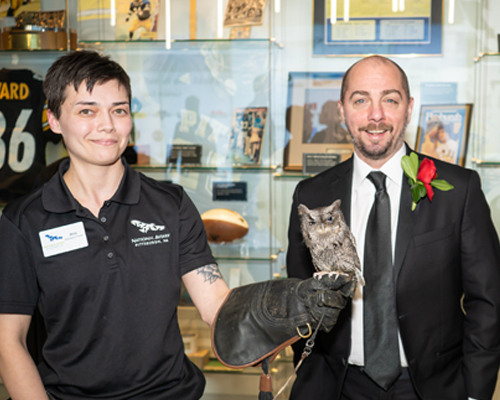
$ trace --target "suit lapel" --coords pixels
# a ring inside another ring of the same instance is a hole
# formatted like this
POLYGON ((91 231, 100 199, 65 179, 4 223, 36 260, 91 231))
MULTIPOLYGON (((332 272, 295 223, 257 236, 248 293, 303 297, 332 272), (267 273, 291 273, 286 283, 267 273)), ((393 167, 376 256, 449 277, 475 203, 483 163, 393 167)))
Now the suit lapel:
MULTIPOLYGON (((341 210, 344 216, 345 221, 348 226, 350 225, 351 201, 351 193, 353 169, 353 159, 352 157, 336 167, 335 171, 336 175, 331 177, 329 188, 330 196, 332 200, 337 199, 341 199, 341 210)), ((328 343, 332 343, 332 336, 334 335, 340 337, 337 343, 350 343, 351 322, 352 308, 352 301, 349 300, 340 315, 337 324, 337 328, 327 336, 325 337, 328 343)), ((345 347, 343 346, 340 350, 346 361, 350 351, 349 346, 345 347)))
POLYGON ((352 157, 346 161, 340 166, 343 168, 338 168, 336 177, 333 177, 331 181, 330 187, 331 199, 341 199, 341 210, 344 216, 347 225, 350 225, 351 195, 351 193, 353 165, 353 161, 352 157))
MULTIPOLYGON (((411 210, 412 202, 412 194, 408 183, 408 179, 403 172, 400 204, 396 240, 396 244, 394 264, 394 273, 395 281, 396 283, 411 239, 414 226, 419 209, 419 204, 414 211, 411 210)), ((409 154, 411 150, 407 147, 407 154, 409 154)))

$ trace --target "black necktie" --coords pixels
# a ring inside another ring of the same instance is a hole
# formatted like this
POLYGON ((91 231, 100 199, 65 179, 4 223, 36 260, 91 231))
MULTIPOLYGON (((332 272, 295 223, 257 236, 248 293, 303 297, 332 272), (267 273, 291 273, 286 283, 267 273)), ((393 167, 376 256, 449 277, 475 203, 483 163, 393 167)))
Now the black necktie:
POLYGON ((366 284, 363 290, 365 371, 380 387, 386 390, 391 386, 401 373, 397 331, 397 325, 395 301, 395 294, 393 284, 393 271, 391 237, 390 200, 385 187, 386 174, 374 170, 366 177, 373 183, 376 189, 375 199, 368 220, 366 232, 364 260, 364 275, 366 284))

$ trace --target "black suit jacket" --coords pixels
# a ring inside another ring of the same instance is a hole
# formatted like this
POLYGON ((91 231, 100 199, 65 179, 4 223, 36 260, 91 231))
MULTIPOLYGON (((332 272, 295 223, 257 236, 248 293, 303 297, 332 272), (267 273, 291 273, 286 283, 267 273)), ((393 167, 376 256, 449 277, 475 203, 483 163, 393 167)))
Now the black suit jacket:
MULTIPOLYGON (((417 391, 424 400, 466 400, 468 396, 480 400, 490 400, 494 392, 500 360, 500 248, 497 234, 491 220, 489 208, 481 189, 479 175, 473 171, 435 160, 439 179, 444 179, 455 186, 453 190, 444 192, 435 189, 432 203, 427 197, 419 201, 415 211, 411 211, 412 198, 407 178, 403 178, 395 254, 394 276, 399 327, 411 377, 417 391), (462 296, 464 312, 461 306, 462 296)), ((302 241, 297 206, 301 203, 311 208, 328 205, 336 199, 342 199, 341 208, 349 225, 353 163, 352 158, 312 178, 298 183, 294 194, 289 227, 289 244, 287 258, 288 276, 304 279, 310 277, 314 271, 309 252, 302 241)), ((342 312, 334 329, 328 334, 320 333, 313 354, 305 360, 298 372, 291 399, 339 399, 350 350, 351 322, 351 308, 349 304, 342 312)), ((294 347, 296 359, 300 356, 302 343, 294 347)))

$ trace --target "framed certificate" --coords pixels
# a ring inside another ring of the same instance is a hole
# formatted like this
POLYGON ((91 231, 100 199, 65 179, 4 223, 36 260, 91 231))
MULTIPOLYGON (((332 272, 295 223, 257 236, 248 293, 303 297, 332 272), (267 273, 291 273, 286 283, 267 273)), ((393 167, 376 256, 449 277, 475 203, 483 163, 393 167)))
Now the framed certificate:
POLYGON ((395 55, 417 54, 422 55, 442 55, 443 0, 432 0, 406 1, 404 10, 393 11, 391 1, 369 0, 349 0, 349 10, 344 10, 344 2, 337 1, 336 20, 332 24, 332 14, 329 0, 314 0, 313 16, 314 20, 313 35, 313 55, 324 56, 330 55, 341 56, 362 56, 370 54, 395 55))

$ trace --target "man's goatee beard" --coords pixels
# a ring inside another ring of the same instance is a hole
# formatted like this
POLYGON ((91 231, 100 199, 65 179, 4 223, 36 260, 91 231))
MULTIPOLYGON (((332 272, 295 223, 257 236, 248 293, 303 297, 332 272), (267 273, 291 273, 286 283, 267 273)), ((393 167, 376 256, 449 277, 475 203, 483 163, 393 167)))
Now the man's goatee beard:
MULTIPOLYGON (((408 123, 408 112, 405 116, 405 122, 402 128, 401 133, 397 136, 393 136, 386 146, 375 151, 367 149, 362 142, 357 140, 352 134, 349 125, 346 120, 346 125, 353 144, 355 149, 359 151, 362 155, 368 159, 375 160, 379 160, 387 158, 390 154, 390 151, 395 148, 399 149, 400 146, 394 146, 395 142, 400 142, 402 144, 404 140, 404 136, 408 123)), ((371 131, 384 130, 393 131, 394 127, 383 123, 377 124, 370 123, 367 126, 359 128, 359 131, 371 131)))

